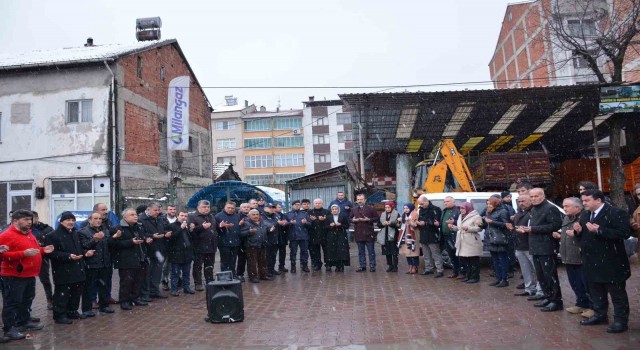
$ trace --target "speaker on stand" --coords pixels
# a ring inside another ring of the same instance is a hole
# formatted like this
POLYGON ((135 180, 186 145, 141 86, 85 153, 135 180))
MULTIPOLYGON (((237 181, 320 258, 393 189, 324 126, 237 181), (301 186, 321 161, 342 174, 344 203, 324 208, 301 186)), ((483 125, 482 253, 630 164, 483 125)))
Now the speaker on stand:
POLYGON ((244 318, 244 307, 242 289, 242 283, 238 280, 234 279, 231 271, 216 273, 215 280, 210 282, 206 286, 206 295, 208 316, 205 320, 212 323, 224 323, 241 322, 244 318))

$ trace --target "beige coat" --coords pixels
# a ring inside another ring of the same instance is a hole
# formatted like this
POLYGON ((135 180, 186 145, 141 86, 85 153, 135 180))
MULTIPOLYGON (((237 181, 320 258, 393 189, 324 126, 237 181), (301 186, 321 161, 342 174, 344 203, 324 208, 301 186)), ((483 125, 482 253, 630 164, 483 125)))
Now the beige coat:
POLYGON ((474 210, 463 219, 461 214, 456 225, 458 229, 456 239, 456 256, 469 257, 482 256, 483 250, 483 242, 479 234, 482 229, 480 227, 482 220, 477 211, 474 210), (462 230, 462 226, 467 226, 467 230, 462 230))
MULTIPOLYGON (((402 243, 399 249, 400 254, 406 257, 420 257, 420 243, 419 230, 411 228, 411 233, 415 242, 415 250, 412 251, 408 249, 406 244, 402 243)), ((411 214, 410 218, 414 220, 417 219, 417 210, 414 210, 411 214)), ((410 220, 407 220, 407 227, 410 220)), ((403 229, 404 227, 406 225, 403 225, 403 229)))

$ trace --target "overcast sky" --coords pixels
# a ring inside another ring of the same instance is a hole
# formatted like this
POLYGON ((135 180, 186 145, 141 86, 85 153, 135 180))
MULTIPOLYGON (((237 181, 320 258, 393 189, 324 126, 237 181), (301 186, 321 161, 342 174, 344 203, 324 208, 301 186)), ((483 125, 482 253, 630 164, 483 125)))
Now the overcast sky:
MULTIPOLYGON (((350 86, 367 87, 372 86, 455 83, 490 80, 488 63, 493 53, 508 0, 477 1, 473 0, 420 1, 362 0, 283 1, 271 0, 199 1, 136 1, 132 0, 60 1, 0 0, 0 53, 21 52, 83 45, 87 37, 92 36, 95 44, 135 42, 135 18, 159 16, 163 19, 162 38, 177 39, 198 79, 204 87, 227 86, 350 86)), ((339 93, 377 92, 383 89, 222 89, 206 88, 205 92, 213 105, 224 103, 224 96, 232 94, 243 100, 275 110, 279 99, 282 109, 302 108, 301 102, 313 94, 317 99, 336 99, 339 93)), ((424 91, 461 89, 466 86, 433 86, 411 89, 424 91)), ((491 88, 491 84, 467 86, 472 89, 491 88)), ((392 89, 384 92, 401 91, 405 89, 392 89)))

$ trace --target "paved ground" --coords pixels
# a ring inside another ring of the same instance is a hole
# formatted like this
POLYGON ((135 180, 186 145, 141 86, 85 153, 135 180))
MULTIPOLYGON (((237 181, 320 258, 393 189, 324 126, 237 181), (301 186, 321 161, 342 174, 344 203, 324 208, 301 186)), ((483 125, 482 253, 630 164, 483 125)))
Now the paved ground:
MULTIPOLYGON (((245 322, 231 324, 212 324, 204 322, 206 308, 204 292, 157 301, 148 307, 138 307, 133 311, 99 315, 95 318, 77 321, 72 325, 53 325, 51 312, 46 309, 40 285, 33 314, 42 318, 46 329, 31 334, 30 339, 1 344, 1 349, 138 349, 142 348, 191 349, 284 348, 381 349, 640 349, 640 267, 635 264, 628 288, 631 304, 630 332, 613 335, 605 333, 606 325, 586 327, 577 324, 581 317, 562 312, 542 313, 522 297, 512 296, 519 278, 509 288, 496 288, 486 285, 491 281, 485 268, 482 273, 483 279, 478 285, 468 285, 449 279, 404 274, 407 265, 402 260, 400 273, 385 273, 383 266, 383 257, 378 257, 379 272, 356 273, 354 267, 348 268, 344 274, 326 272, 280 276, 275 281, 244 285, 245 322)), ((560 270, 566 306, 571 306, 575 298, 568 285, 565 272, 560 270)), ((117 289, 117 273, 113 284, 117 289)))

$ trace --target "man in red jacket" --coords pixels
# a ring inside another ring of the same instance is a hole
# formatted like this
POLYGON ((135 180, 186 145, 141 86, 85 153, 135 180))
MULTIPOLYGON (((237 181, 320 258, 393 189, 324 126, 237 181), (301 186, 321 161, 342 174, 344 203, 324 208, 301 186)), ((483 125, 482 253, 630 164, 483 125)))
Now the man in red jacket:
POLYGON ((33 216, 32 212, 27 210, 16 210, 12 216, 12 222, 8 229, 0 235, 0 246, 6 246, 6 251, 0 254, 1 263, 0 276, 2 282, 3 304, 2 316, 4 336, 12 340, 25 338, 24 332, 42 329, 42 325, 30 322, 30 310, 35 294, 35 277, 39 275, 42 263, 42 255, 53 251, 53 246, 40 247, 37 240, 31 231, 33 216))

